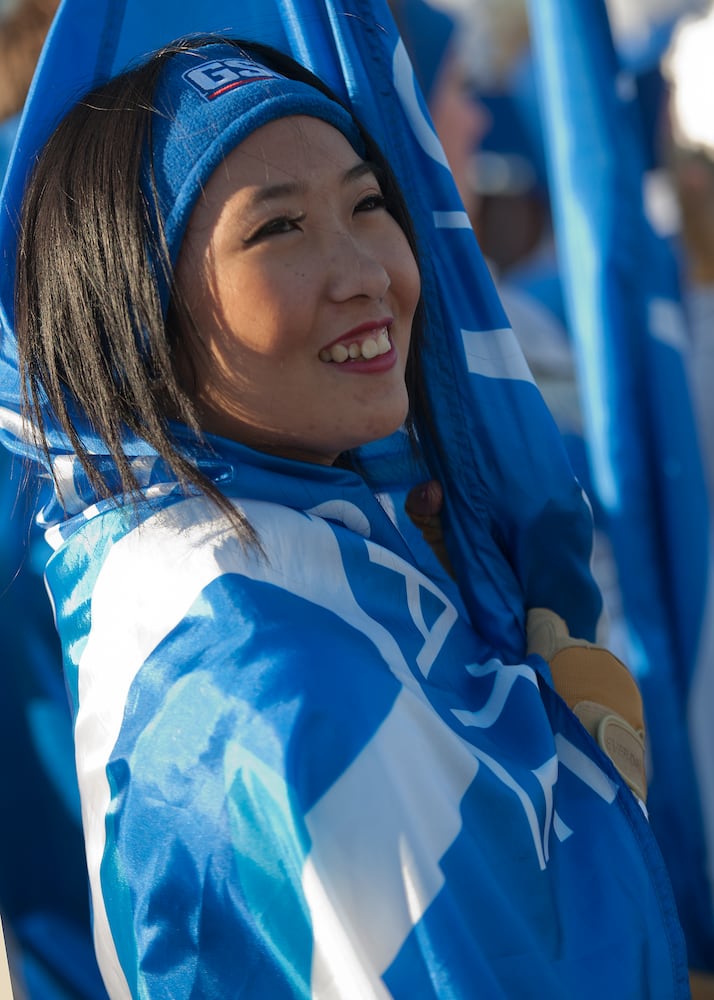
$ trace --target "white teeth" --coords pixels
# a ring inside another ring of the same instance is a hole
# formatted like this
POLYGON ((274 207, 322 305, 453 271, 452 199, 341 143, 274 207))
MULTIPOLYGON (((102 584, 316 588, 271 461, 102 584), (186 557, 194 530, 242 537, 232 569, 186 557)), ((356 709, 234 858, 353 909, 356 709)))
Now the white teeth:
POLYGON ((346 346, 341 342, 329 348, 322 349, 318 354, 321 361, 341 364, 349 360, 363 359, 368 360, 387 353, 392 349, 387 329, 383 328, 376 337, 369 337, 360 343, 355 342, 346 346))
POLYGON ((334 362, 339 363, 345 362, 349 357, 349 351, 342 343, 334 345, 331 349, 331 357, 334 362))

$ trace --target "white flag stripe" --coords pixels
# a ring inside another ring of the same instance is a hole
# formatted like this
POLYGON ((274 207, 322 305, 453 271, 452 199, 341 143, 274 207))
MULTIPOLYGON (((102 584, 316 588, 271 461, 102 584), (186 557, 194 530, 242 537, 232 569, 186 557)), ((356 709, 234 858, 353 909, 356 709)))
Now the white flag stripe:
POLYGON ((510 327, 487 331, 476 331, 462 330, 461 334, 469 372, 487 377, 525 381, 533 383, 533 378, 515 334, 510 327))
POLYGON ((433 710, 412 692, 404 690, 374 737, 342 776, 305 817, 313 845, 304 879, 304 888, 312 914, 315 951, 313 966, 313 995, 332 1000, 354 995, 349 989, 354 977, 379 985, 379 975, 388 969, 414 927, 443 886, 444 878, 439 862, 462 828, 459 804, 480 766, 466 745, 456 740, 433 710), (349 932, 343 943, 335 941, 333 930, 336 923, 349 932), (403 834, 406 830, 412 831, 408 846, 403 834))

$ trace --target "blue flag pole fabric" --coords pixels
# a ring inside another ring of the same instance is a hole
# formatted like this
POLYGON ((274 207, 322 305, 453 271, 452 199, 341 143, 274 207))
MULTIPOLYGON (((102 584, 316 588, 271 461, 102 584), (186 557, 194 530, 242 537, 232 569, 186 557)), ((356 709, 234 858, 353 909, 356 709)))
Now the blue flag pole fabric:
POLYGON ((645 141, 636 106, 634 80, 618 61, 604 0, 530 0, 533 49, 547 145, 556 238, 581 391, 594 488, 604 511, 617 566, 631 648, 631 664, 643 692, 651 755, 650 815, 670 870, 693 966, 714 969, 714 927, 711 885, 713 838, 710 830, 708 855, 700 792, 690 739, 689 718, 697 672, 712 669, 708 662, 706 625, 711 575, 709 552, 709 510, 686 369, 687 335, 675 260, 669 246, 653 232, 643 208, 645 141))
MULTIPOLYGON (((551 689, 545 662, 525 656, 524 618, 529 607, 551 607, 582 637, 593 637, 601 603, 589 570, 591 514, 493 288, 388 9, 376 0, 259 0, 202 5, 169 0, 64 0, 45 49, 22 123, 0 215, 1 425, 4 444, 35 459, 31 431, 21 421, 12 318, 13 253, 21 192, 35 155, 63 111, 87 90, 181 33, 216 31, 271 43, 297 57, 348 100, 391 158, 411 206, 424 262, 427 389, 443 448, 424 440, 428 471, 445 485, 447 540, 460 588, 436 585, 386 511, 389 496, 424 478, 400 434, 363 450, 370 483, 346 470, 279 459, 218 438, 196 459, 244 509, 268 556, 245 550, 201 497, 187 496, 141 440, 124 440, 146 494, 138 512, 96 499, 60 431, 50 437, 53 471, 61 483, 66 509, 45 509, 53 555, 47 567, 72 703, 97 955, 111 997, 298 996, 522 995, 534 985, 548 997, 600 996, 616 981, 626 996, 688 997, 686 958, 666 872, 642 810, 613 767, 551 689)), ((83 439, 101 464, 107 453, 85 423, 83 439)))

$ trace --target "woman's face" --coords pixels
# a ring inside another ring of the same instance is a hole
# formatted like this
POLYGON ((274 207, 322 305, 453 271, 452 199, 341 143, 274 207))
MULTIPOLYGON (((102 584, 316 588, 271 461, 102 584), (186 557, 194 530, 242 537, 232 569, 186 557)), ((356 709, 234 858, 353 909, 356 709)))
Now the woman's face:
POLYGON ((194 374, 191 384, 203 428, 279 456, 331 465, 341 452, 393 432, 404 420, 409 406, 404 377, 413 318, 420 291, 418 268, 403 231, 385 208, 378 179, 338 130, 319 120, 298 115, 269 123, 250 135, 211 176, 191 217, 176 269, 177 284, 196 326, 184 338, 185 350, 194 374))

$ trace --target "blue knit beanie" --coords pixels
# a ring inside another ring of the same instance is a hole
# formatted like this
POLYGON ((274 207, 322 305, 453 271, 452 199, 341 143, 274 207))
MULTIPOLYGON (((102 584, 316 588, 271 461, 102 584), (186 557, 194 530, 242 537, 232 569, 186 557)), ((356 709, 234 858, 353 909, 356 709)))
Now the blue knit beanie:
POLYGON ((178 53, 169 59, 161 75, 155 92, 151 144, 159 210, 163 221, 171 262, 175 263, 194 204, 213 171, 234 148, 259 127, 280 118, 293 115, 305 115, 323 120, 340 131, 360 156, 364 156, 364 145, 356 122, 345 108, 306 83, 285 77, 257 62, 244 49, 225 43, 217 43, 178 53))

